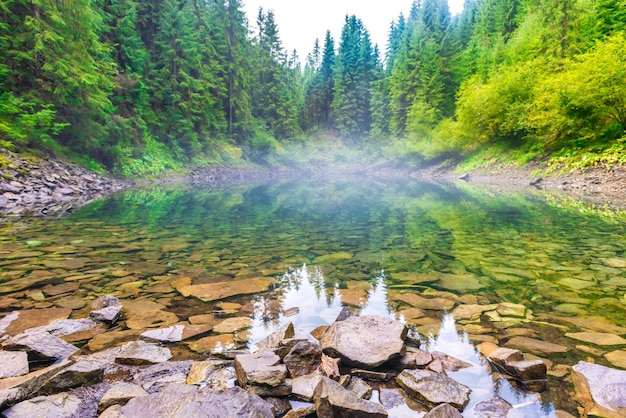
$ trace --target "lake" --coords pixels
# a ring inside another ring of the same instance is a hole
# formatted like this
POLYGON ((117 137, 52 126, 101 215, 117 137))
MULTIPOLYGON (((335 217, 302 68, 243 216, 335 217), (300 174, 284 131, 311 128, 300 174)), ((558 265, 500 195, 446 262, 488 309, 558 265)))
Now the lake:
MULTIPOLYGON (((159 315, 142 315, 142 307, 134 308, 135 317, 123 318, 119 327, 88 347, 104 348, 151 328, 188 320, 200 323, 208 318, 249 317, 251 323, 215 338, 213 347, 186 341, 175 345, 175 358, 202 358, 203 352, 249 347, 283 324, 293 322, 297 336, 307 337, 314 328, 332 323, 344 305, 360 313, 395 317, 419 331, 423 345, 472 363, 473 367, 448 375, 474 389, 464 415, 471 416, 475 404, 497 394, 515 406, 509 416, 554 416, 557 408, 577 415, 569 369, 581 359, 617 368, 626 367, 626 345, 610 344, 588 337, 595 333, 626 334, 626 245, 626 215, 536 191, 513 191, 468 185, 351 178, 326 178, 214 188, 181 184, 131 188, 59 219, 23 220, 0 224, 0 317, 16 309, 72 308, 75 319, 86 315, 89 301, 107 293, 140 306, 144 299, 160 305, 159 315), (551 368, 547 389, 541 393, 518 387, 514 381, 492 371, 475 347, 484 341, 510 346, 547 360, 551 368), (180 291, 184 286, 259 278, 275 278, 276 282, 265 291, 254 294, 236 294, 224 300, 204 301, 180 291), (550 343, 561 350, 524 346, 529 340, 550 343)), ((420 416, 400 406, 394 416, 420 416)))

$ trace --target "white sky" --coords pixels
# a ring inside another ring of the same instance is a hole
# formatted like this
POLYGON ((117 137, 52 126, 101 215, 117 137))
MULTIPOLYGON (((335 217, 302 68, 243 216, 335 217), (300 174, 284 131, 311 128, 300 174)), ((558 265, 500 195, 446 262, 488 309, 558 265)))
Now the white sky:
MULTIPOLYGON (((371 36, 373 44, 378 44, 381 54, 385 52, 391 21, 399 16, 401 11, 407 17, 413 0, 244 0, 244 10, 247 14, 251 29, 255 28, 259 7, 274 11, 281 41, 285 49, 290 52, 295 48, 303 64, 307 54, 312 50, 316 38, 319 38, 322 47, 326 31, 330 29, 337 46, 339 41, 346 14, 354 14, 361 19, 371 36)), ((463 0, 448 0, 452 14, 458 13, 462 10, 463 0)))

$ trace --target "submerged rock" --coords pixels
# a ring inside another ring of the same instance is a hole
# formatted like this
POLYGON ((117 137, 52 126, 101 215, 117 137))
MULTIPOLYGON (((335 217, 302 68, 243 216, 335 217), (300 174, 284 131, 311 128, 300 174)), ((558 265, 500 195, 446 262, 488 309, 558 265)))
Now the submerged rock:
POLYGON ((275 283, 275 279, 258 277, 257 278, 205 284, 182 286, 176 289, 185 297, 193 296, 205 302, 223 299, 231 296, 258 293, 266 290, 275 283))
POLYGON ((401 387, 413 398, 429 406, 433 407, 444 403, 448 403, 459 409, 463 409, 469 401, 470 388, 457 382, 453 379, 441 374, 427 370, 405 370, 397 376, 396 380, 401 387))
POLYGON ((369 369, 376 368, 391 359, 402 356, 405 350, 404 341, 407 331, 406 326, 399 322, 379 316, 365 316, 361 317, 353 316, 343 321, 335 322, 324 334, 321 338, 320 345, 324 353, 333 357, 338 357, 348 365, 369 369))
POLYGON ((508 416, 508 412, 513 408, 511 404, 503 399, 499 397, 494 397, 478 403, 474 409, 474 414, 476 418, 505 418, 508 416))

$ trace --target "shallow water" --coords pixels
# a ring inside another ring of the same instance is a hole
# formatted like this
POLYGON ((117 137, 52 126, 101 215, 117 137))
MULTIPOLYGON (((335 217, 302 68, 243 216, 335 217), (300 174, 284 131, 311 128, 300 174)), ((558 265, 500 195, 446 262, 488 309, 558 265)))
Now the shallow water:
MULTIPOLYGON (((565 334, 588 330, 624 334, 626 321, 626 216, 540 194, 509 192, 459 185, 350 179, 323 179, 211 189, 184 185, 138 188, 110 197, 61 219, 24 221, 0 225, 0 316, 18 308, 73 307, 75 317, 83 317, 88 300, 107 293, 126 299, 153 299, 181 320, 207 313, 253 317, 253 327, 234 334, 234 345, 252 345, 282 324, 293 321, 297 336, 307 336, 314 328, 331 323, 345 304, 363 313, 397 317, 418 329, 425 345, 472 363, 474 367, 448 375, 473 388, 472 398, 463 415, 471 417, 474 404, 497 394, 516 406, 509 416, 553 416, 556 408, 575 413, 570 375, 554 372, 544 393, 525 390, 489 369, 474 347, 483 340, 503 345, 518 335, 559 344, 568 350, 563 353, 537 353, 559 371, 584 359, 615 367, 604 355, 621 350, 625 345, 602 346, 572 338, 565 334), (181 282, 196 284, 260 277, 277 277, 277 284, 269 291, 256 295, 230 297, 228 308, 181 295, 175 288, 181 282), (504 302, 524 305, 526 311, 514 314, 493 310, 471 318, 454 317, 460 305, 490 305, 504 302), (424 309, 424 315, 407 318, 408 293, 446 301, 447 312, 440 307, 424 309), (31 277, 32 286, 18 289, 13 284, 31 277), (60 287, 71 282, 79 286, 60 287)), ((419 416, 418 412, 394 409, 395 416, 419 416)), ((182 343, 177 355, 184 356, 190 350, 182 343)))

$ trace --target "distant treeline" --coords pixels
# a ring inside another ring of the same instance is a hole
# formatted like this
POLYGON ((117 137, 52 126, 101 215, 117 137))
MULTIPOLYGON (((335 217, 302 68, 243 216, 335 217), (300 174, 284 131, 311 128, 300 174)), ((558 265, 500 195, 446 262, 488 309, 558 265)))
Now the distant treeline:
POLYGON ((253 32, 238 0, 75 0, 70 2, 13 0, 0 0, 0 146, 15 149, 32 149, 54 154, 70 154, 92 168, 105 167, 127 175, 155 173, 182 164, 247 159, 261 162, 283 144, 316 139, 315 131, 354 143, 366 142, 381 147, 392 142, 401 145, 397 152, 420 159, 447 158, 495 146, 522 149, 528 158, 559 152, 571 155, 582 149, 595 149, 599 159, 623 159, 626 119, 626 0, 467 0, 463 12, 452 18, 446 0, 416 0, 408 16, 401 15, 391 24, 385 56, 371 41, 368 31, 356 16, 347 16, 340 40, 334 40, 329 31, 301 64, 296 53, 283 49, 273 12, 260 9, 253 32))

